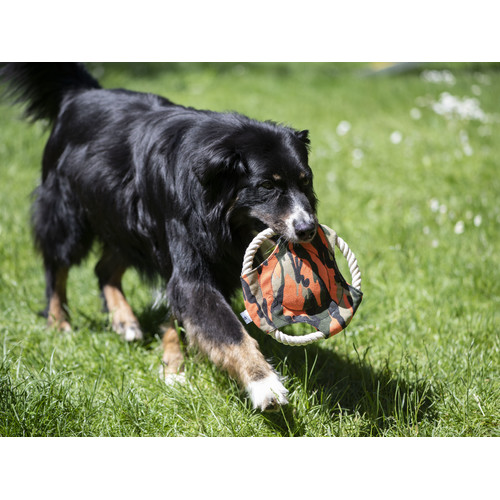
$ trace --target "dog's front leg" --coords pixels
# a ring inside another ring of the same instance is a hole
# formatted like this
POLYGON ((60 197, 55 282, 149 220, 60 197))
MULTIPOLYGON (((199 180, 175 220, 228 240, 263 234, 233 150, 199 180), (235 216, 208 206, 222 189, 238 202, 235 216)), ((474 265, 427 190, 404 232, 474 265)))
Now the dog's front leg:
POLYGON ((225 370, 245 388, 249 395, 254 407, 263 410, 275 409, 279 406, 287 403, 287 391, 281 382, 278 375, 260 352, 257 342, 247 333, 226 301, 221 293, 210 285, 184 282, 175 289, 175 305, 170 301, 183 323, 189 342, 198 346, 218 366, 225 370))

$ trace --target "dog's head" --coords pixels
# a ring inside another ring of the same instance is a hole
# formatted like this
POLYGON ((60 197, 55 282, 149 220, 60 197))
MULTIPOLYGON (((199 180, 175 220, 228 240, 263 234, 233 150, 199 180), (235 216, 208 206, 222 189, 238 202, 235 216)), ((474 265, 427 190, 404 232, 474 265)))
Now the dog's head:
POLYGON ((270 228, 292 242, 308 242, 315 236, 317 227, 316 207, 317 203, 313 188, 313 175, 308 163, 308 152, 309 140, 307 131, 298 131, 271 123, 252 122, 224 140, 223 147, 219 147, 217 157, 214 161, 206 163, 200 172, 202 182, 212 190, 216 190, 215 196, 218 200, 227 199, 226 212, 242 223, 253 221, 258 229, 270 228))
POLYGON ((256 142, 250 141, 243 155, 248 175, 242 182, 238 195, 236 206, 247 208, 250 215, 290 241, 295 242, 309 242, 315 235, 317 226, 316 209, 316 199, 313 189, 313 179, 312 172, 308 164, 308 149, 309 141, 307 131, 299 132, 279 127, 270 134, 257 138, 256 142))

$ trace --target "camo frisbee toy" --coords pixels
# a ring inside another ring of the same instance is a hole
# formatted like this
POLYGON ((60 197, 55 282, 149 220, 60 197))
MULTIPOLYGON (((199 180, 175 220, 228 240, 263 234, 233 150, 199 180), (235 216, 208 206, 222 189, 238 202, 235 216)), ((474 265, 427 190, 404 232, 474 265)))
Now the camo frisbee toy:
POLYGON ((269 257, 256 268, 252 268, 255 255, 262 244, 275 235, 272 229, 267 229, 258 234, 249 245, 245 253, 241 278, 246 311, 243 315, 247 322, 253 321, 260 329, 268 333, 279 342, 295 346, 304 345, 332 336, 341 331, 348 325, 362 300, 361 283, 361 276, 356 258, 343 239, 327 226, 320 225, 316 235, 310 243, 295 244, 279 239, 269 257), (285 334, 278 329, 296 323, 308 323, 319 331, 299 336, 291 336, 285 334), (348 284, 338 269, 334 252, 336 245, 347 259, 352 280, 352 285, 348 284))

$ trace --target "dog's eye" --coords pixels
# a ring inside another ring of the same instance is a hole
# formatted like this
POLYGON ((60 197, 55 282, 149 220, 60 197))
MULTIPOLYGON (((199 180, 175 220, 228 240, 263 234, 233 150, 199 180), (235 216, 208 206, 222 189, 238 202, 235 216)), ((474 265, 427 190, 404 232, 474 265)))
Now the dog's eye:
POLYGON ((264 188, 269 190, 274 188, 274 184, 270 181, 266 181, 260 184, 260 186, 264 188))
POLYGON ((302 180, 302 184, 305 186, 308 186, 310 184, 310 180, 309 178, 305 178, 302 180))

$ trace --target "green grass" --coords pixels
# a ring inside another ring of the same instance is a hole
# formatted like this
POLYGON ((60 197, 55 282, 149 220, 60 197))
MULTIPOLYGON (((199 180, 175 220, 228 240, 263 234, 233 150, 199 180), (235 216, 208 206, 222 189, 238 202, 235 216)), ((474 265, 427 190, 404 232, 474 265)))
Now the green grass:
MULTIPOLYGON (((20 109, 0 105, 0 339, 3 357, 0 363, 0 436, 499 436, 500 430, 499 342, 500 278, 500 178, 497 160, 500 156, 500 73, 496 65, 448 65, 456 84, 430 83, 421 78, 422 67, 404 74, 365 77, 365 64, 304 64, 91 64, 104 87, 124 87, 163 94, 176 102, 202 108, 239 111, 258 119, 270 119, 310 131, 312 141, 311 164, 314 170, 320 221, 336 229, 355 252, 362 271, 364 300, 350 327, 330 340, 303 348, 282 347, 251 326, 249 330, 286 378, 291 403, 276 415, 255 412, 236 384, 195 351, 187 356, 187 385, 167 387, 157 378, 162 345, 157 331, 160 314, 151 309, 151 293, 134 272, 126 274, 125 291, 150 337, 144 344, 127 344, 111 331, 107 315, 103 315, 93 270, 96 254, 70 273, 69 296, 74 332, 67 334, 47 330, 37 312, 43 308, 44 283, 40 257, 33 251, 29 223, 30 193, 38 182, 40 159, 47 133, 41 124, 29 125, 19 119, 20 109), (443 93, 477 98, 483 111, 491 117, 488 123, 457 118, 449 120, 435 113, 429 104, 443 93), (341 120, 352 126, 344 136, 335 132, 341 120), (401 133, 399 143, 390 142, 394 131, 401 133), (411 109, 419 109, 420 119, 410 116, 411 109)), ((236 312, 243 308, 240 295, 233 300, 236 312)))

